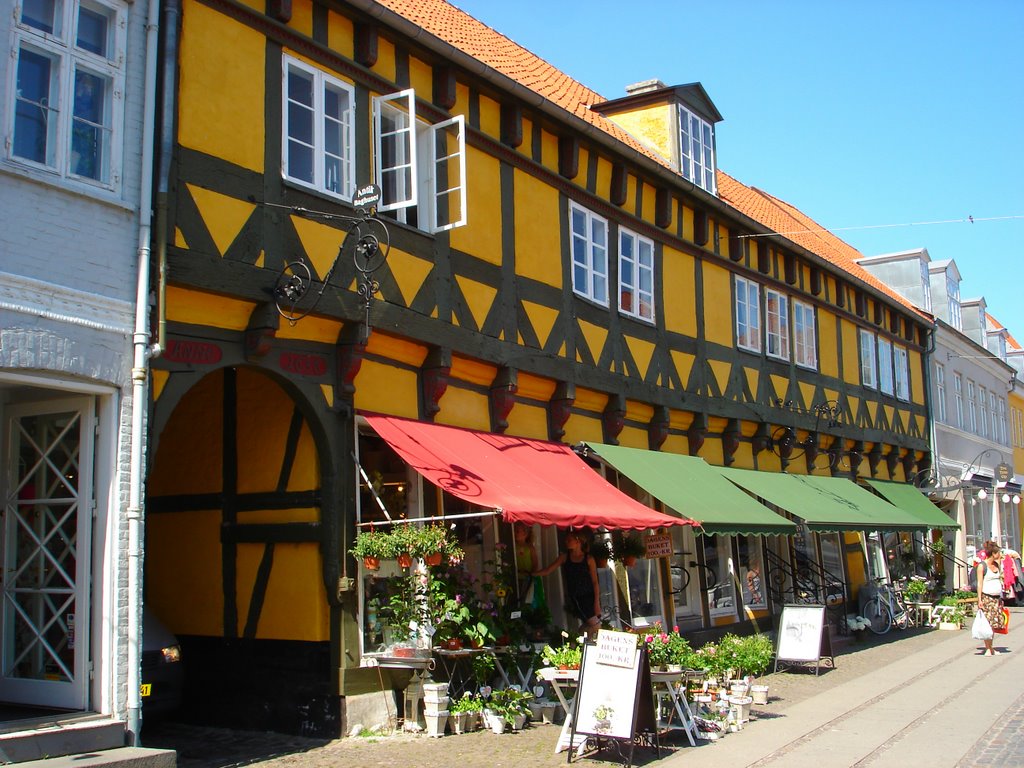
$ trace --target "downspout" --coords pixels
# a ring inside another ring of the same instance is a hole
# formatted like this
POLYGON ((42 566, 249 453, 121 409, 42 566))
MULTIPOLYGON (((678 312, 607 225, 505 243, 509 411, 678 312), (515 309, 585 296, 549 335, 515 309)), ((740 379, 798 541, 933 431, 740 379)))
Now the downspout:
POLYGON ((138 265, 135 326, 133 337, 132 398, 129 478, 127 578, 127 723, 126 743, 130 746, 138 745, 141 726, 141 675, 143 555, 143 525, 144 511, 142 495, 146 420, 148 401, 148 375, 150 354, 149 307, 155 116, 158 38, 159 0, 149 0, 145 32, 145 70, 139 203, 138 265))
POLYGON ((164 0, 163 43, 161 114, 155 214, 155 243, 158 263, 157 304, 158 317, 157 346, 161 352, 166 349, 166 310, 168 205, 170 170, 172 161, 176 110, 176 87, 178 60, 178 24, 180 16, 180 0, 164 0))

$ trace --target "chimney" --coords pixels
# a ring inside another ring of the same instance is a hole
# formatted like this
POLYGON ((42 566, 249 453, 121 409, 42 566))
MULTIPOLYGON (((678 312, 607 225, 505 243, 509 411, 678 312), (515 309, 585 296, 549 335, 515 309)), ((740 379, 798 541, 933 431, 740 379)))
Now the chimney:
POLYGON ((658 79, 650 79, 625 86, 625 90, 628 95, 635 95, 651 91, 662 89, 666 87, 665 83, 658 79))

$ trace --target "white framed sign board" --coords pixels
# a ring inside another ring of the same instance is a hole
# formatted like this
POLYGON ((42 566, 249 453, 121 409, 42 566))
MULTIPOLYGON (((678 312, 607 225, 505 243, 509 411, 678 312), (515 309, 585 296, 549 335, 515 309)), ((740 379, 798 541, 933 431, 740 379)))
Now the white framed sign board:
POLYGON ((626 742, 632 747, 638 734, 643 733, 657 735, 654 714, 649 664, 635 634, 600 629, 596 643, 585 645, 580 671, 577 693, 575 700, 572 729, 573 734, 583 734, 626 742))
POLYGON ((778 670, 780 662, 813 663, 817 674, 822 657, 828 657, 834 668, 834 658, 832 654, 830 638, 825 618, 825 605, 784 605, 778 626, 775 669, 778 670))

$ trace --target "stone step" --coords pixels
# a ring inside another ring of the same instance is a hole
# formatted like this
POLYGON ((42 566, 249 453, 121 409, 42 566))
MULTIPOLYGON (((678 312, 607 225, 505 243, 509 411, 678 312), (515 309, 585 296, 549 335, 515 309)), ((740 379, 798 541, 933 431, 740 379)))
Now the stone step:
POLYGON ((18 768, 90 768, 94 766, 102 768, 176 768, 176 752, 171 750, 134 747, 119 747, 115 748, 27 761, 18 763, 18 768))
POLYGON ((97 753, 124 747, 126 733, 125 722, 107 717, 85 715, 58 719, 49 718, 7 723, 9 729, 0 734, 0 764, 24 763, 63 756, 97 753))

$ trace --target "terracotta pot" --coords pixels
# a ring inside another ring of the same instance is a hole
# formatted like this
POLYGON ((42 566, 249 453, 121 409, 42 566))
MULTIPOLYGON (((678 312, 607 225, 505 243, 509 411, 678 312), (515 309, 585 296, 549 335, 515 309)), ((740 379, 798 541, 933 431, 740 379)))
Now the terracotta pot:
POLYGON ((411 567, 412 561, 411 555, 407 553, 402 553, 404 554, 399 554, 397 558, 398 564, 401 568, 407 568, 411 567))
POLYGON ((463 646, 463 642, 461 638, 452 637, 445 641, 445 647, 449 650, 460 650, 463 646))
POLYGON ((364 567, 368 570, 375 571, 379 569, 380 563, 380 558, 376 557, 366 556, 363 560, 364 567))
POLYGON ((442 554, 439 552, 435 552, 424 557, 424 561, 426 565, 431 566, 440 566, 442 559, 442 554))

